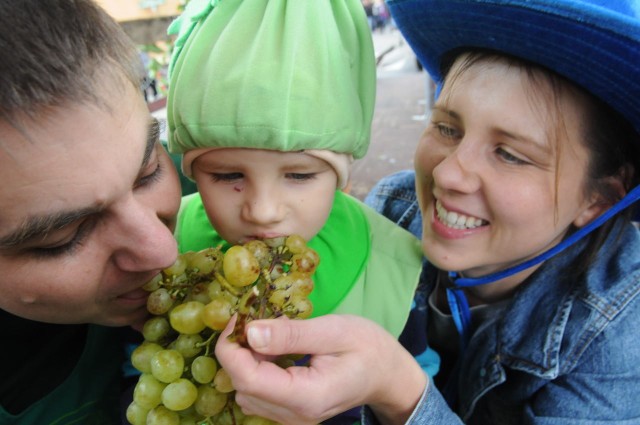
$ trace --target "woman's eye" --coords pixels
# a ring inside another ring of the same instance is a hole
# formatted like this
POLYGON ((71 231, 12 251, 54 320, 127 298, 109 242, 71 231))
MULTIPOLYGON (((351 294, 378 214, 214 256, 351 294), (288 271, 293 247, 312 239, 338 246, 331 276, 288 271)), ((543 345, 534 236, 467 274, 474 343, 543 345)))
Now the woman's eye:
POLYGON ((314 179, 316 177, 316 173, 286 173, 286 178, 299 181, 305 181, 314 179))
POLYGON ((446 138, 455 138, 459 137, 459 134, 457 130, 453 127, 447 124, 441 123, 435 123, 435 125, 440 135, 446 138))
POLYGON ((213 173, 212 172, 211 177, 214 182, 231 182, 241 180, 244 176, 243 174, 238 172, 233 172, 235 173, 213 173))
POLYGON ((441 136, 448 139, 460 139, 461 135, 457 128, 449 124, 442 122, 434 122, 433 125, 436 129, 438 133, 441 136))
POLYGON ((528 162, 512 154, 506 150, 502 148, 498 148, 497 153, 502 159, 508 163, 517 165, 520 164, 528 164, 528 162))

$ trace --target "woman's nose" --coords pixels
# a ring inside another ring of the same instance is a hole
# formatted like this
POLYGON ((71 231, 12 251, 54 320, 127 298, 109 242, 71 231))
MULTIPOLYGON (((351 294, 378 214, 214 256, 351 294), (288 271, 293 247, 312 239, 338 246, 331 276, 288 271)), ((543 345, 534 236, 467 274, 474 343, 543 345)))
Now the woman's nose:
POLYGON ((481 153, 474 147, 472 143, 466 143, 463 141, 451 149, 448 153, 433 169, 433 178, 436 185, 443 189, 463 193, 473 193, 479 189, 480 183, 479 169, 478 165, 482 158, 481 153))

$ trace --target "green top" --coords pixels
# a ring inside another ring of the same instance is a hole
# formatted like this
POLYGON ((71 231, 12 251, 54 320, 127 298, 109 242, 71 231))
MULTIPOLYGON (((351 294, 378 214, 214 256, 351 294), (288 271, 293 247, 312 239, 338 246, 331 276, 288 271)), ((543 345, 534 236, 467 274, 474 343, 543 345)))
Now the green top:
MULTIPOLYGON (((409 233, 353 197, 337 191, 331 213, 324 227, 307 243, 320 255, 320 263, 314 277, 315 286, 309 297, 314 306, 312 317, 331 313, 352 314, 366 317, 378 323, 397 337, 401 333, 408 316, 422 266, 422 253, 419 240, 409 233)), ((200 196, 196 193, 183 198, 176 231, 180 252, 195 251, 209 247, 221 245, 228 248, 227 244, 209 223, 200 196)))

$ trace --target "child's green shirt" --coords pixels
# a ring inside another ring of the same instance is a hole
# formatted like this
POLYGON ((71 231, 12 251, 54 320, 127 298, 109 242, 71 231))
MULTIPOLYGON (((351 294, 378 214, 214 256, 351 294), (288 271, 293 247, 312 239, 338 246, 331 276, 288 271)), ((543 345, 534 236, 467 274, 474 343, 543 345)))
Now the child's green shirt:
MULTIPOLYGON (((315 287, 309 298, 313 304, 313 317, 331 313, 359 315, 375 321, 396 337, 400 335, 408 316, 422 267, 422 252, 419 240, 411 234, 350 195, 337 191, 333 207, 325 225, 316 236, 309 241, 308 245, 317 251, 320 257, 320 263, 314 275, 315 287)), ((200 195, 196 193, 184 197, 178 219, 176 234, 180 252, 193 251, 220 245, 227 249, 228 245, 209 223, 200 195)))

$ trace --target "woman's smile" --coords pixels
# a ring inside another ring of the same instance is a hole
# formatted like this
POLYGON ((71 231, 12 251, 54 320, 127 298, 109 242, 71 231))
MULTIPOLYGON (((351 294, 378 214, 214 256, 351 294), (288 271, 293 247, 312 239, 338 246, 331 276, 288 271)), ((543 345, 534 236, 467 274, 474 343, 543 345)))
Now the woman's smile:
POLYGON ((435 205, 435 212, 438 220, 448 227, 461 230, 464 229, 473 229, 488 224, 488 222, 479 218, 452 211, 448 211, 439 200, 436 200, 435 205))

